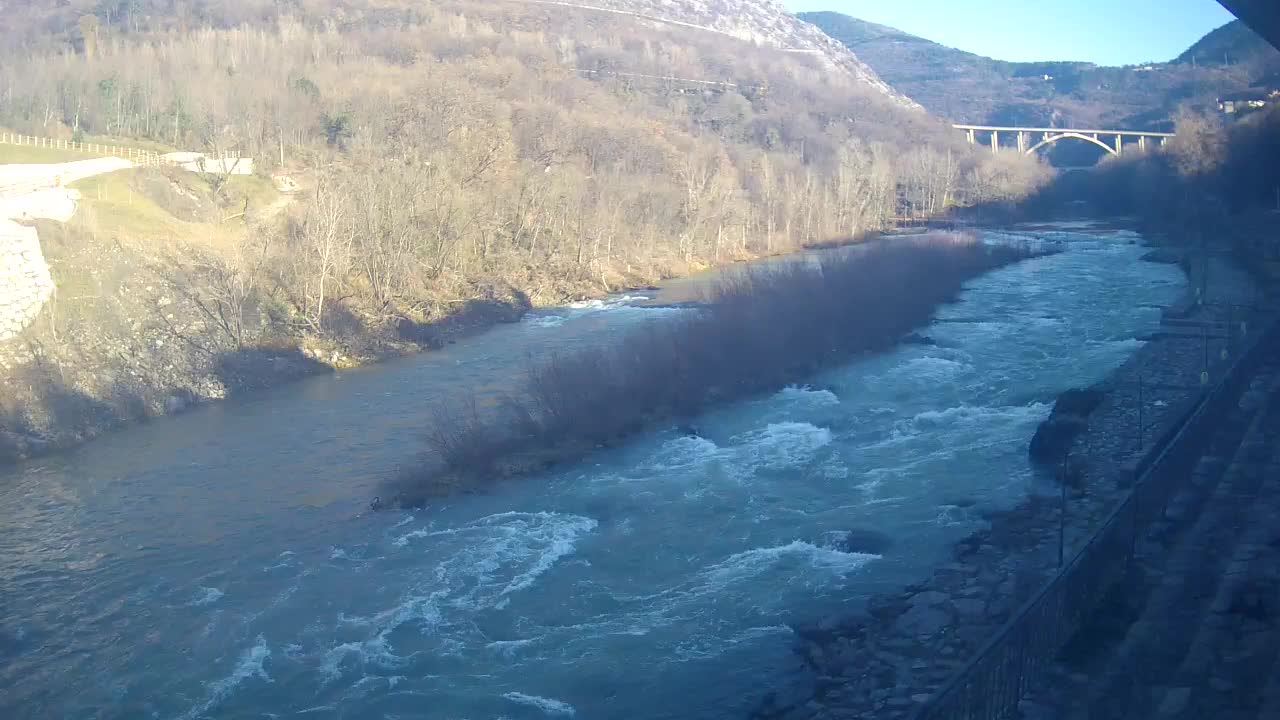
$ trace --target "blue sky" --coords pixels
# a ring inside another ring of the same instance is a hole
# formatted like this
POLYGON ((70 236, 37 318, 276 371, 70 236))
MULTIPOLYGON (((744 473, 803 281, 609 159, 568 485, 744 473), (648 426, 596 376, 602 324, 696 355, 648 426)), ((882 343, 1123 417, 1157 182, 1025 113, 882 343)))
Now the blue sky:
POLYGON ((894 27, 949 46, 1000 59, 1015 61, 1048 60, 1077 60, 1109 65, 1171 60, 1211 29, 1234 19, 1216 0, 1071 0, 1063 3, 1050 0, 781 0, 793 11, 830 10, 894 27))

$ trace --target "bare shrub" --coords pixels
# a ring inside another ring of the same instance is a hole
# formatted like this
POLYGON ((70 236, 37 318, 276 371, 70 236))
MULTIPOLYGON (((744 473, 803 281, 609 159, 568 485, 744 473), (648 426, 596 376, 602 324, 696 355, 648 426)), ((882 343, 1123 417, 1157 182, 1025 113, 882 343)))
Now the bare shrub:
POLYGON ((414 503, 444 491, 477 486, 579 456, 664 421, 691 417, 716 403, 775 389, 803 378, 823 366, 893 346, 903 334, 928 321, 939 304, 956 298, 966 281, 982 273, 1050 250, 1025 246, 988 246, 970 237, 937 236, 924 240, 881 243, 816 259, 801 259, 729 275, 713 289, 702 311, 668 322, 650 322, 639 326, 612 345, 556 354, 530 366, 526 386, 487 411, 474 399, 441 401, 426 441, 439 462, 411 469, 401 479, 400 502, 414 503))

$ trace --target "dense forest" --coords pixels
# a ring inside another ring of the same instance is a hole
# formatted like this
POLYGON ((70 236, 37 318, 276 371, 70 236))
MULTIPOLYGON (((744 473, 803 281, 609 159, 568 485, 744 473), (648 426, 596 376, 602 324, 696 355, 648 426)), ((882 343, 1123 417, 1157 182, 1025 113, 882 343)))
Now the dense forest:
POLYGON ((331 262, 377 311, 422 283, 448 283, 496 272, 550 300, 555 291, 540 292, 547 277, 577 277, 607 289, 635 281, 625 269, 711 262, 883 229, 896 216, 934 213, 954 204, 1019 197, 1042 177, 1035 164, 969 153, 938 121, 898 107, 849 78, 823 72, 820 61, 759 48, 707 32, 638 28, 629 19, 507 2, 294 7, 286 16, 275 3, 104 3, 75 21, 48 17, 48 33, 64 40, 41 55, 6 61, 0 75, 3 122, 22 131, 50 135, 83 133, 145 139, 183 148, 237 149, 269 166, 280 157, 315 170, 312 195, 288 239, 307 245, 292 258, 332 254, 317 247, 319 235, 334 235, 336 258, 298 272, 325 275, 331 262), (644 78, 639 75, 714 80, 718 85, 644 78))
MULTIPOLYGON (((849 60, 611 12, 513 0, 445 0, 440 2, 107 0, 5 10, 0 38, 0 127, 54 138, 107 137, 164 149, 235 151, 254 158, 259 174, 288 173, 304 189, 291 203, 222 197, 217 228, 195 232, 170 224, 101 223, 84 211, 69 225, 43 231, 56 273, 77 283, 93 277, 92 297, 132 299, 128 314, 109 302, 52 305, 26 338, 37 377, 7 395, 9 427, 48 428, 47 387, 88 396, 111 418, 154 414, 174 390, 204 398, 254 383, 255 368, 226 373, 228 363, 250 352, 277 358, 304 345, 323 348, 323 365, 377 356, 391 344, 439 342, 433 328, 470 309, 497 303, 514 309, 644 285, 706 266, 875 233, 905 216, 927 216, 959 205, 1014 202, 1047 180, 1048 171, 1034 159, 975 151, 947 126, 851 69, 849 60), (100 274, 78 264, 103 257, 88 247, 107 247, 121 272, 100 274), (130 285, 172 290, 149 303, 130 285), (155 338, 136 346, 140 327, 155 338)), ((139 169, 121 191, 181 204, 195 192, 169 171, 139 169)), ((209 186, 218 197, 234 186, 212 178, 209 186)), ((760 2, 759 12, 782 12, 774 2, 760 2)))

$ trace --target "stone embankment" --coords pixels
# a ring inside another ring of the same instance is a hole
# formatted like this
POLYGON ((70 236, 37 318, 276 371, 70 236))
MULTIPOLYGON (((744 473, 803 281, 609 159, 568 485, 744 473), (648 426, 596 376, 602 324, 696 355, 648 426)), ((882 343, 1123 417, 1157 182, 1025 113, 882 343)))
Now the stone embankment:
MULTIPOLYGON (((991 514, 990 526, 955 546, 954 561, 937 569, 933 576, 899 593, 872 598, 863 609, 797 629, 797 651, 808 670, 806 683, 788 682, 771 693, 752 716, 759 719, 864 718, 887 720, 912 717, 1058 569, 1060 531, 1064 540, 1064 557, 1074 556, 1128 492, 1137 463, 1156 438, 1177 423, 1200 392, 1207 364, 1210 382, 1222 375, 1225 351, 1239 343, 1243 333, 1256 332, 1266 318, 1245 306, 1261 306, 1259 292, 1248 275, 1224 260, 1213 259, 1205 266, 1214 279, 1202 304, 1191 294, 1177 307, 1165 310, 1167 328, 1156 334, 1099 388, 1105 393, 1069 451, 1078 475, 1071 484, 1063 529, 1059 498, 1033 496, 1016 510, 991 514)), ((1192 287, 1200 286, 1199 271, 1193 268, 1192 287)))
POLYGON ((28 327, 54 292, 54 283, 35 229, 16 222, 43 218, 66 222, 75 211, 76 192, 63 187, 66 183, 132 166, 130 162, 116 158, 47 165, 0 165, 0 343, 12 339, 28 327))
POLYGON ((1280 519, 1280 349, 1276 347, 1237 407, 1218 427, 1209 449, 1192 472, 1190 481, 1136 549, 1136 563, 1129 579, 1108 598, 1050 674, 1050 681, 1031 691, 1020 707, 1027 720, 1124 720, 1129 718, 1269 720, 1280 717, 1280 519))
POLYGON ((33 321, 53 292, 54 284, 49 268, 42 253, 38 238, 35 230, 7 220, 0 220, 0 343, 15 337, 33 321))

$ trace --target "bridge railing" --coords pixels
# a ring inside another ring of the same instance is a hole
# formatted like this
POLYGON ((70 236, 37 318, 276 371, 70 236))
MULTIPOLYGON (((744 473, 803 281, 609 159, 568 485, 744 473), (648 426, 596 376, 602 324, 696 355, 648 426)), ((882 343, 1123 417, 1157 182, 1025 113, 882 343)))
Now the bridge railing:
POLYGON ((1254 372, 1280 336, 1280 324, 1273 324, 1262 333, 1254 335, 1214 387, 1193 399, 1178 427, 1148 452, 1132 490, 1079 553, 1044 585, 950 682, 918 710, 914 720, 1002 720, 1016 716, 1018 702, 1029 688, 1043 680, 1057 653, 1097 608, 1106 591, 1125 576, 1134 558, 1136 544, 1155 520, 1163 515, 1170 499, 1184 483, 1221 418, 1247 388, 1254 372))
POLYGON ((960 130, 986 132, 994 131, 1005 133, 1015 133, 1019 132, 1043 134, 1068 133, 1077 133, 1089 135, 1137 137, 1170 138, 1175 137, 1176 133, 1159 131, 1087 129, 1081 128, 1058 128, 980 125, 953 124, 953 128, 960 130))

